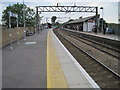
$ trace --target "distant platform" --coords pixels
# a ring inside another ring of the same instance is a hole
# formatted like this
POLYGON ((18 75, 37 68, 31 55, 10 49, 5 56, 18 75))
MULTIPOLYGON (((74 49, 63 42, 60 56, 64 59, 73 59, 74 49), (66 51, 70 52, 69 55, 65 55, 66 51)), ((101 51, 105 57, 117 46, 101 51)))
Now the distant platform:
POLYGON ((120 37, 118 37, 118 35, 111 34, 107 34, 107 32, 104 36, 102 32, 98 32, 97 34, 93 32, 78 31, 69 29, 64 28, 67 30, 73 31, 81 33, 95 36, 99 37, 113 40, 120 41, 120 37))
POLYGON ((98 32, 97 34, 93 32, 80 32, 83 33, 90 34, 94 36, 105 38, 113 40, 120 41, 120 37, 119 39, 118 35, 111 34, 107 34, 103 35, 103 33, 98 32))

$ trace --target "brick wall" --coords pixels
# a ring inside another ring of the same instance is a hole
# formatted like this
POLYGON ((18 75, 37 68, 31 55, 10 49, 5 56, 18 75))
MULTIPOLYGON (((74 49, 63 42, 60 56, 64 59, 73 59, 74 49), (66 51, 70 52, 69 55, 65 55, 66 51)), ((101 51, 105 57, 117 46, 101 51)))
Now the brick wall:
MULTIPOLYGON (((20 39, 24 37, 24 27, 19 27, 8 29, 10 28, 2 27, 2 30, 0 30, 0 36, 3 36, 2 37, 2 39, 0 39, 0 47, 3 47, 9 44, 12 38, 12 41, 15 41, 19 38, 20 39), (12 36, 11 37, 10 39, 10 32, 12 36), (18 35, 17 33, 18 31, 18 35)), ((31 27, 26 27, 25 30, 32 30, 35 28, 31 27)), ((0 37, 0 38, 1 38, 1 37, 0 37)))

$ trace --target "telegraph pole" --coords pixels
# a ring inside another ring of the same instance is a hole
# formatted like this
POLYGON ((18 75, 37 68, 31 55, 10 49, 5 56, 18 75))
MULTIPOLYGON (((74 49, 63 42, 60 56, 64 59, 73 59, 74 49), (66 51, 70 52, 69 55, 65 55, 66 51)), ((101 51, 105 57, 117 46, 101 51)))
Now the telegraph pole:
POLYGON ((23 1, 23 18, 24 30, 24 41, 26 41, 26 36, 25 23, 25 7, 24 0, 23 1))
POLYGON ((36 31, 38 31, 38 7, 36 7, 36 31))

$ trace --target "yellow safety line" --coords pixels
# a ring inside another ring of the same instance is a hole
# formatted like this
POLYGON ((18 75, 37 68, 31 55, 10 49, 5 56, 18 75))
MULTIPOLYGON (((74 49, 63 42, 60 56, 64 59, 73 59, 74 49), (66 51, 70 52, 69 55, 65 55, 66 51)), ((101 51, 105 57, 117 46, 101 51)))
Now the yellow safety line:
POLYGON ((51 88, 51 83, 50 72, 49 68, 50 70, 49 66, 50 68, 49 63, 49 58, 48 60, 49 56, 49 40, 50 36, 48 31, 47 44, 47 88, 51 88))
POLYGON ((62 68, 59 62, 59 60, 56 53, 52 40, 51 36, 50 35, 51 31, 48 32, 47 45, 47 88, 68 88, 67 82, 64 76, 64 74, 62 70, 62 68))

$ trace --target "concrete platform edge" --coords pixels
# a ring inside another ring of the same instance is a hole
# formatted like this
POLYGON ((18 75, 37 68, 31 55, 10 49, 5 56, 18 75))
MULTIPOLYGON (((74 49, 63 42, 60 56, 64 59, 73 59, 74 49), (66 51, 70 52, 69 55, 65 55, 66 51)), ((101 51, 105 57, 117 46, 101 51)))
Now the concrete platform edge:
POLYGON ((55 49, 52 41, 51 34, 50 35, 51 31, 48 32, 48 36, 47 45, 48 43, 47 48, 47 88, 68 88, 68 86, 65 78, 60 64, 59 61, 58 57, 57 57, 55 49))
POLYGON ((86 78, 93 87, 94 88, 100 88, 97 84, 89 75, 82 67, 77 61, 70 53, 65 47, 54 33, 53 30, 52 32, 55 37, 59 42, 61 45, 72 59, 75 65, 76 65, 86 78))

